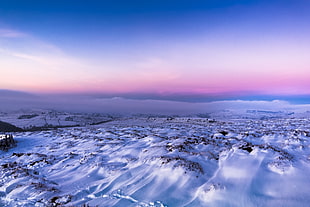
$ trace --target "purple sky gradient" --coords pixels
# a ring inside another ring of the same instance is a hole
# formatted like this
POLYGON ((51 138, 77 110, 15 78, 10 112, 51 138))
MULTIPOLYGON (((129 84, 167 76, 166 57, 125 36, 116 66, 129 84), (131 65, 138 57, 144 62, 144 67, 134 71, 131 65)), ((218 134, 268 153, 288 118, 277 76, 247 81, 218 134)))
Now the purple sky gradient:
POLYGON ((27 1, 14 0, 1 3, 0 14, 0 88, 5 89, 41 93, 116 94, 155 94, 165 96, 172 94, 194 95, 225 94, 237 95, 245 91, 249 95, 306 95, 310 93, 310 12, 310 2, 305 0, 264 0, 258 1, 252 0, 220 1, 210 0, 193 2, 189 0, 173 1, 154 0, 118 1, 44 1, 33 0, 27 1))

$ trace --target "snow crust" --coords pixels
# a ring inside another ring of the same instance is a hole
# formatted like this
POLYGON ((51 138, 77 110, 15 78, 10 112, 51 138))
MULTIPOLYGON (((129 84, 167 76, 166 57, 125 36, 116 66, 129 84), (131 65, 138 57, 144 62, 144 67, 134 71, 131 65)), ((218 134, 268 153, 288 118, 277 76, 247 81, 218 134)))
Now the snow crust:
POLYGON ((100 124, 41 131, 32 131, 13 134, 18 146, 0 154, 0 206, 110 206, 157 207, 162 206, 177 207, 181 206, 194 207, 206 206, 219 207, 229 206, 234 207, 283 206, 298 207, 309 206, 310 200, 310 141, 310 120, 306 118, 236 119, 216 119, 185 117, 162 118, 158 117, 124 117, 100 124))

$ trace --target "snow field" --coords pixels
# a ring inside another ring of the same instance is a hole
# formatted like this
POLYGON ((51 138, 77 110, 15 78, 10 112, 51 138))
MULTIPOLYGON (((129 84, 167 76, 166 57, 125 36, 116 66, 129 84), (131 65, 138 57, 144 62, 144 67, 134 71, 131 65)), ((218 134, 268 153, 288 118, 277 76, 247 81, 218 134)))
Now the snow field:
POLYGON ((118 120, 95 126, 76 127, 45 131, 18 133, 14 134, 18 146, 6 152, 0 152, 0 206, 80 206, 84 205, 95 206, 167 206, 171 207, 184 206, 192 207, 207 206, 230 206, 234 207, 269 206, 307 206, 310 201, 310 178, 308 177, 310 161, 308 119, 239 120, 215 121, 210 122, 206 119, 175 118, 171 120, 160 118, 151 120, 142 118, 118 120))

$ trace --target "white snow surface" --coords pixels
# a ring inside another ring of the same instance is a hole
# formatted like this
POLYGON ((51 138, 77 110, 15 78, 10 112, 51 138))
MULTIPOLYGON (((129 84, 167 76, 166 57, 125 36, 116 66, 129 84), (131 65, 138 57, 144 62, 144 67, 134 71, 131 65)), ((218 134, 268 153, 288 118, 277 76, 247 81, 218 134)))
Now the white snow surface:
POLYGON ((155 207, 165 206, 172 207, 203 207, 207 206, 218 207, 272 207, 277 206, 298 207, 309 206, 310 200, 310 129, 310 119, 305 118, 236 119, 212 120, 205 118, 157 118, 130 117, 124 118, 93 126, 63 128, 45 131, 13 133, 17 146, 6 151, 0 151, 0 206, 97 206, 108 207, 112 206, 155 207))

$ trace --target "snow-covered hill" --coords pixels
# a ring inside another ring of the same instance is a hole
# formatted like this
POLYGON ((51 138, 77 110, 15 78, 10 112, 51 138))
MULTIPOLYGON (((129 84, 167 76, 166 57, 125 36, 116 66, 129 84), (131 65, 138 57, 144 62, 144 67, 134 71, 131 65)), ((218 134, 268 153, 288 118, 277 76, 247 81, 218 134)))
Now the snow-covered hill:
POLYGON ((35 110, 19 110, 8 112, 0 112, 0 120, 4 121, 24 129, 28 130, 45 127, 45 128, 52 127, 56 128, 72 126, 77 126, 94 125, 107 122, 113 120, 117 118, 110 115, 97 113, 72 113, 60 111, 41 109, 35 110))

